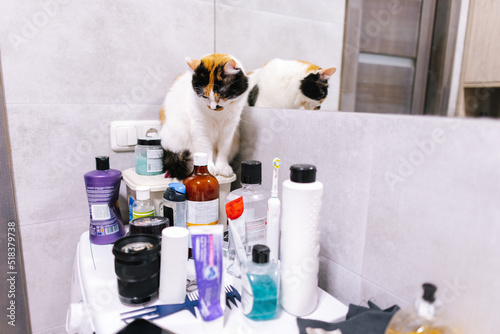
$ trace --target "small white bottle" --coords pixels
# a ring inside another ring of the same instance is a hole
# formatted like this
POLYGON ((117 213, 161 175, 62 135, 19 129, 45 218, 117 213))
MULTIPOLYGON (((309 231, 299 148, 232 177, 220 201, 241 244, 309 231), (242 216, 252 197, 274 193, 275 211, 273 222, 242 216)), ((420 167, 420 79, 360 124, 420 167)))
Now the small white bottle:
POLYGON ((315 310, 318 297, 317 288, 318 284, 319 254, 320 247, 319 242, 319 217, 323 187, 322 183, 316 181, 316 166, 308 164, 298 164, 290 166, 290 180, 284 181, 283 186, 280 254, 281 258, 281 306, 290 314, 297 316, 306 316, 315 310))
POLYGON ((136 189, 136 199, 133 204, 132 215, 133 219, 143 217, 154 216, 155 214, 154 202, 150 198, 150 188, 147 186, 138 186, 136 189))

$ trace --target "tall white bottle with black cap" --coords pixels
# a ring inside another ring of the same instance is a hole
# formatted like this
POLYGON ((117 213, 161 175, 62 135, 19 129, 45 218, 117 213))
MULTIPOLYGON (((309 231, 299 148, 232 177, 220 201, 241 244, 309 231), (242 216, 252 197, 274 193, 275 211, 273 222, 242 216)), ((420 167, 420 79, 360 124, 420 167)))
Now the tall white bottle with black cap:
POLYGON ((323 188, 322 183, 316 181, 316 166, 308 164, 295 164, 290 167, 290 179, 283 182, 281 233, 281 305, 286 312, 295 316, 305 316, 314 311, 317 305, 318 295, 317 288, 318 284, 319 254, 320 247, 319 242, 319 218, 323 188))

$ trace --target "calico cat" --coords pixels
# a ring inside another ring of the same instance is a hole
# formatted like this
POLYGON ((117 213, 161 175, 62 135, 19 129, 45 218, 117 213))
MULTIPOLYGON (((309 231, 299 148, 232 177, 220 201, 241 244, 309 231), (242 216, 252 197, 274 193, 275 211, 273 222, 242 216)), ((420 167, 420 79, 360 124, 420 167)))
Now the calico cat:
POLYGON ((216 175, 228 176, 232 175, 233 171, 229 163, 236 154, 239 146, 239 131, 238 126, 243 108, 248 94, 248 79, 240 62, 234 57, 228 54, 216 54, 206 55, 200 60, 185 58, 190 70, 177 78, 167 93, 160 115, 162 126, 160 131, 161 143, 164 150, 164 169, 168 176, 182 180, 190 174, 193 168, 193 162, 192 157, 195 152, 204 152, 208 154, 208 169, 211 174, 216 175))
POLYGON ((328 80, 335 72, 337 68, 332 68, 322 69, 318 66, 305 61, 289 60, 284 60, 276 58, 266 64, 262 67, 248 74, 250 83, 250 90, 247 102, 249 106, 294 109, 298 109, 302 108, 319 110, 328 93, 328 80))

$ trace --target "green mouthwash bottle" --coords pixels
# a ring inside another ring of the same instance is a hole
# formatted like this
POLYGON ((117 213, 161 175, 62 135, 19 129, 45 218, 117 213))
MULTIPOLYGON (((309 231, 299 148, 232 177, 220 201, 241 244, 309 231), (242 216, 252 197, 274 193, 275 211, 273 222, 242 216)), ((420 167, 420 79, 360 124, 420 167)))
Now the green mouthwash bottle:
POLYGON ((252 260, 245 263, 243 267, 243 292, 242 299, 243 313, 249 318, 253 320, 265 320, 270 319, 277 315, 279 299, 279 271, 278 264, 274 262, 269 262, 269 255, 270 251, 268 247, 264 245, 256 244, 252 250, 252 260))

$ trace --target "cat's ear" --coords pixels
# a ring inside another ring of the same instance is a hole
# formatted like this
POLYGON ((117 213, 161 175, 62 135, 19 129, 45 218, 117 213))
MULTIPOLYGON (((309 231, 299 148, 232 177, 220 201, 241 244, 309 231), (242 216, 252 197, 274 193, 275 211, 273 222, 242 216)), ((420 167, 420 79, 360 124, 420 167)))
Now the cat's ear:
POLYGON ((189 67, 194 71, 195 71, 197 67, 201 64, 201 61, 199 60, 194 59, 187 57, 186 56, 186 61, 189 67))
POLYGON ((225 74, 232 75, 237 74, 240 70, 237 66, 236 62, 232 59, 225 64, 224 69, 225 74))
POLYGON ((320 80, 326 81, 336 72, 336 68, 326 68, 328 69, 324 69, 320 70, 320 80))

